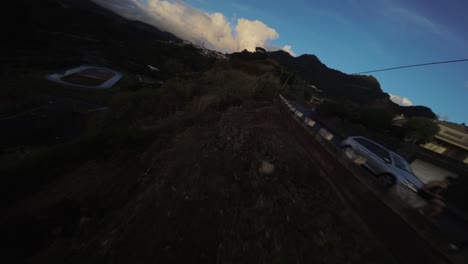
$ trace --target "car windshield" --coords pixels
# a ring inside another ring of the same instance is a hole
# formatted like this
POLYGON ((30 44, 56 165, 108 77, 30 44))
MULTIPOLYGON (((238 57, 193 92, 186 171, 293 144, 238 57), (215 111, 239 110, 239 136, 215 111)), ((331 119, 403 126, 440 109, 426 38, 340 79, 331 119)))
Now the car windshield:
POLYGON ((399 168, 412 174, 413 174, 413 172, 410 166, 406 160, 399 156, 392 153, 392 156, 394 161, 394 165, 399 168))

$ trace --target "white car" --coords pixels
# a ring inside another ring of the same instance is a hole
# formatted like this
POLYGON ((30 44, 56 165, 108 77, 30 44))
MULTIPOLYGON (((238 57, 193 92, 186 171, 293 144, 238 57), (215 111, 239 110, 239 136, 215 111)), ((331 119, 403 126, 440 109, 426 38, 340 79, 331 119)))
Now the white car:
POLYGON ((402 184, 416 192, 424 186, 424 183, 418 178, 414 174, 409 164, 404 158, 382 146, 366 138, 359 136, 352 136, 354 137, 349 137, 341 142, 341 147, 347 152, 352 152, 364 158, 364 160, 361 165, 377 176, 380 183, 386 187, 390 187, 396 184, 402 184))

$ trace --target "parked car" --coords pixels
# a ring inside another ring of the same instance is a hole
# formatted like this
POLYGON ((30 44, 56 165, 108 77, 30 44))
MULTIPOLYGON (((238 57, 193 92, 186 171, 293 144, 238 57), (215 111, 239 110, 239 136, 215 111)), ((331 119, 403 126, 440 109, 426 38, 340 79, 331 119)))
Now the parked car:
POLYGON ((423 187, 423 183, 413 172, 408 162, 404 158, 371 140, 360 136, 352 136, 354 137, 349 137, 341 142, 341 146, 345 151, 354 153, 364 158, 366 160, 361 164, 372 173, 377 176, 380 183, 386 187, 390 187, 396 184, 402 184, 416 192, 423 187))

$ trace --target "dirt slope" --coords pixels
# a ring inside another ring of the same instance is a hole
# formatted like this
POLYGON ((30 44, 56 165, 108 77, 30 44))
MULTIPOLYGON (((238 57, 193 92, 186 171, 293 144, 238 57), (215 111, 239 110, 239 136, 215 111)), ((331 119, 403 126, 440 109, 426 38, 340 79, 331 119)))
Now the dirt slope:
POLYGON ((206 113, 192 125, 170 137, 160 137, 143 153, 130 153, 116 156, 107 161, 90 161, 72 173, 49 185, 29 201, 23 202, 10 219, 22 220, 10 222, 10 255, 18 260, 27 255, 29 263, 186 263, 190 262, 223 263, 369 263, 383 262, 379 258, 379 250, 353 221, 349 214, 319 174, 319 170, 306 153, 290 136, 282 122, 278 106, 268 103, 253 103, 237 107, 233 107, 222 113, 206 113), (268 164, 275 166, 273 172, 268 164))

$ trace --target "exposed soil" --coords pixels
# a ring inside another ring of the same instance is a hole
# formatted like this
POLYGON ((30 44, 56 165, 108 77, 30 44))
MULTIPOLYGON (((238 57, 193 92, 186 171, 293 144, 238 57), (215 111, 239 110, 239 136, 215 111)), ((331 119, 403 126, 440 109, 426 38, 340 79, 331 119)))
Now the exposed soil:
POLYGON ((31 263, 239 263, 381 263, 380 250, 353 220, 345 207, 320 175, 317 165, 312 162, 306 152, 290 135, 282 122, 278 107, 273 104, 254 104, 230 108, 223 113, 205 112, 192 125, 171 135, 162 135, 143 152, 119 153, 104 161, 89 161, 73 172, 48 185, 28 201, 19 202, 0 219, 9 246, 4 249, 13 262, 25 261, 31 263))

